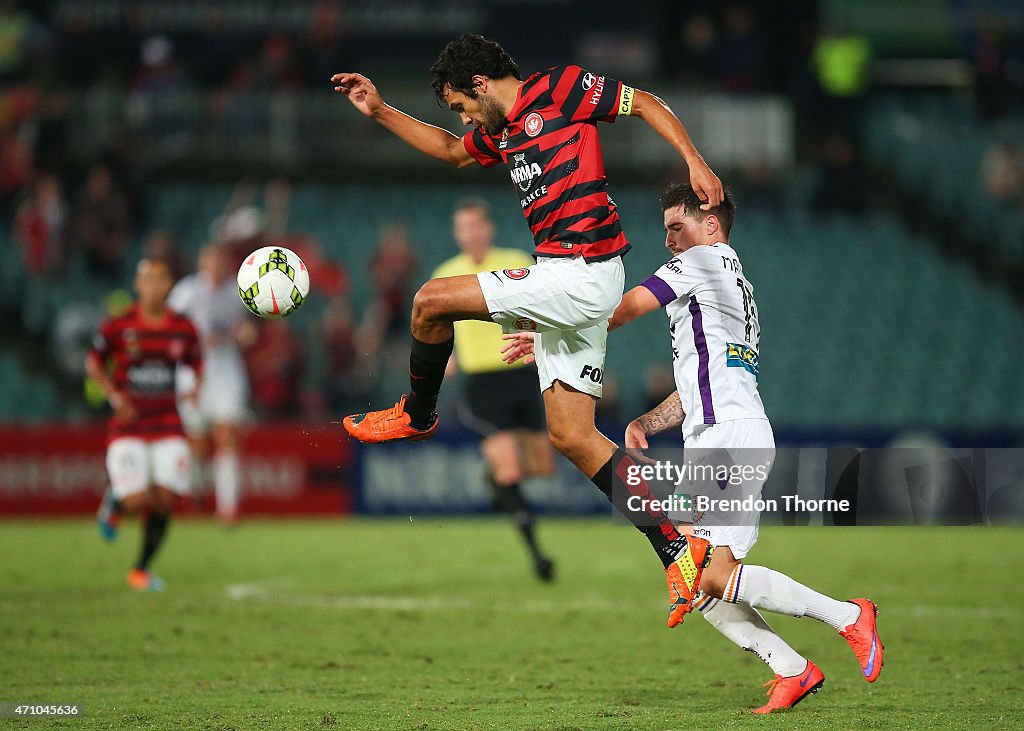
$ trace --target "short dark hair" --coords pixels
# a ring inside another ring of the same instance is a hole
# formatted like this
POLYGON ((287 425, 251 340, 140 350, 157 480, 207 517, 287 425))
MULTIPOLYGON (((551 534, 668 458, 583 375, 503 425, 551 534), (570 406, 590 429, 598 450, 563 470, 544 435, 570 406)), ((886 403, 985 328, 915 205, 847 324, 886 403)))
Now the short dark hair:
POLYGON ((145 254, 139 261, 137 267, 145 263, 153 265, 163 266, 172 282, 177 281, 178 277, 178 273, 174 261, 168 256, 161 254, 145 254))
POLYGON ((495 79, 511 76, 518 80, 523 79, 518 65, 499 43, 477 34, 465 33, 446 45, 430 69, 433 90, 439 103, 444 104, 444 90, 445 86, 465 94, 471 98, 477 98, 472 79, 473 75, 483 75, 495 79))
POLYGON ((724 188, 724 196, 722 202, 714 208, 705 211, 700 207, 705 201, 700 198, 689 183, 672 183, 665 188, 660 197, 661 206, 663 211, 683 205, 685 215, 691 215, 699 221, 706 219, 708 215, 715 214, 723 231, 728 237, 734 220, 736 207, 731 192, 728 188, 724 188))
POLYGON ((475 197, 466 197, 457 201, 454 207, 453 213, 456 214, 466 210, 479 210, 483 212, 485 216, 490 217, 491 206, 485 198, 475 197))

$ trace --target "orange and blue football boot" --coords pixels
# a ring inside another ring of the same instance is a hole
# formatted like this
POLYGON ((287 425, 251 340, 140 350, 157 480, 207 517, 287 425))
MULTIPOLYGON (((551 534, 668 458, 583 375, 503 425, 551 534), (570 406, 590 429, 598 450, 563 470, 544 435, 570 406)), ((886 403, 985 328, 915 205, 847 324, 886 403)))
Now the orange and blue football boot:
POLYGON ((686 547, 673 563, 665 569, 669 593, 670 607, 667 625, 670 629, 683 622, 685 615, 692 611, 695 597, 698 592, 701 575, 709 562, 713 551, 711 544, 706 539, 690 535, 685 537, 686 547))
POLYGON ((121 519, 121 514, 118 508, 118 503, 114 497, 112 490, 109 486, 104 494, 97 512, 97 524, 101 535, 105 541, 110 542, 116 539, 121 519))
POLYGON ((421 441, 434 437, 439 421, 435 415, 431 426, 424 430, 414 429, 410 424, 410 417, 405 410, 406 395, 403 395, 393 408, 346 416, 343 421, 343 426, 349 435, 363 443, 380 443, 396 441, 421 441))
POLYGON ((878 608, 871 600, 863 598, 847 600, 860 607, 861 611, 857 620, 838 633, 845 639, 855 654, 861 666, 863 676, 867 682, 872 683, 879 677, 883 664, 883 651, 884 647, 878 635, 876 623, 878 608))
POLYGON ((769 697, 768 703, 751 711, 756 714, 767 714, 780 709, 792 708, 805 698, 815 693, 823 687, 825 678, 821 670, 812 662, 808 660, 804 671, 796 676, 786 677, 776 674, 773 680, 763 685, 770 687, 767 693, 769 697))
POLYGON ((162 592, 166 589, 166 585, 164 581, 147 570, 141 569, 132 569, 127 576, 127 582, 129 587, 135 591, 142 592, 162 592))

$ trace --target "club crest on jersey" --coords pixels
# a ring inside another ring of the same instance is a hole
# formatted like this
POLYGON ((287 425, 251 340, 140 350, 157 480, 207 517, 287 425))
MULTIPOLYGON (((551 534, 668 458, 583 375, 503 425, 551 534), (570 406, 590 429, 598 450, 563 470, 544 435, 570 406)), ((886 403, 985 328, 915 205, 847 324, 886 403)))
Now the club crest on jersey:
POLYGON ((539 164, 535 162, 531 163, 526 162, 526 153, 518 153, 513 155, 514 161, 514 166, 510 171, 510 176, 512 180, 519 188, 524 193, 529 191, 534 178, 542 176, 542 170, 539 164))
POLYGON ((542 131, 544 124, 544 119, 538 112, 531 112, 526 118, 524 122, 524 129, 527 135, 531 137, 535 137, 542 131))
POLYGON ((756 379, 759 375, 759 360, 758 353, 747 345, 734 343, 727 343, 727 367, 740 367, 753 374, 756 379))
POLYGON ((126 329, 122 334, 122 340, 124 349, 127 355, 131 358, 137 358, 141 353, 141 347, 138 334, 134 330, 126 329))
POLYGON ((504 269, 503 272, 506 277, 513 280, 519 280, 523 279, 529 275, 530 271, 528 268, 516 268, 512 269, 504 269))

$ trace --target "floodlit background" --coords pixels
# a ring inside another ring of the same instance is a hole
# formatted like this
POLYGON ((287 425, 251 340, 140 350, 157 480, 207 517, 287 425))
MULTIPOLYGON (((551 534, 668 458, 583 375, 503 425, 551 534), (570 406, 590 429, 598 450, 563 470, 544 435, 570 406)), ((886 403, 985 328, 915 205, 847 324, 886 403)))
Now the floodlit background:
MULTIPOLYGON (((159 678, 191 689, 191 721, 239 726, 347 725, 339 705, 310 708, 324 670, 344 675, 371 726, 465 722, 495 688, 455 701, 437 689, 487 675, 509 657, 528 669, 531 653, 517 647, 478 656, 473 648, 508 630, 535 637, 534 620, 596 610, 629 614, 617 589, 635 584, 643 621, 656 628, 661 617, 659 577, 635 537, 608 523, 604 498, 564 462, 556 478, 527 485, 530 498, 547 514, 598 514, 599 519, 540 523, 567 571, 590 571, 593 548, 624 547, 588 581, 578 576, 538 596, 508 526, 482 519, 446 522, 435 515, 489 510, 476 443, 455 414, 460 381, 445 383, 441 435, 429 444, 365 450, 341 438, 337 422, 345 413, 390 405, 407 386, 408 313, 412 296, 436 265, 453 254, 451 210, 466 195, 490 201, 500 245, 532 250, 531 237, 504 171, 449 169, 407 148, 332 92, 330 74, 349 69, 372 77, 387 102, 458 133, 458 119, 433 101, 427 70, 446 41, 469 30, 501 41, 526 73, 570 62, 657 94, 670 104, 738 203, 732 241, 754 286, 762 325, 760 390, 780 445, 796 447, 924 447, 972 461, 960 483, 914 497, 932 503, 925 523, 1019 521, 1024 515, 1024 476, 1012 455, 996 482, 979 472, 980 448, 1024 447, 1024 6, 1014 0, 842 0, 694 3, 659 0, 439 0, 0 1, 0 514, 0 556, 18 555, 0 585, 0 610, 8 611, 16 659, 9 669, 35 700, 50 700, 56 679, 32 662, 39 649, 61 652, 60 625, 84 648, 62 674, 67 691, 130 725, 165 724, 185 713, 169 700, 148 718, 137 699, 163 693, 161 683, 138 685, 167 644, 187 648, 174 661, 184 667, 219 643, 261 641, 242 679, 226 654, 208 668, 159 678), (125 601, 121 574, 136 546, 134 526, 113 550, 99 544, 91 519, 104 488, 105 402, 84 376, 83 358, 99 322, 127 305, 135 263, 148 251, 174 257, 181 275, 195 271, 197 252, 212 241, 229 245, 237 258, 271 242, 295 249, 311 269, 312 293, 288 321, 258 322, 237 304, 251 331, 245 355, 252 393, 243 446, 241 524, 225 533, 209 521, 210 489, 198 484, 155 565, 171 584, 170 605, 132 604, 124 626, 108 622, 125 601), (403 695, 416 679, 420 709, 382 721, 372 711, 382 687, 403 695), (525 615, 491 617, 478 579, 527 597, 525 615), (364 639, 391 631, 390 607, 413 618, 392 637, 415 646, 412 658, 393 642, 349 646, 346 622, 364 639), (400 521, 266 522, 265 516, 393 515, 400 521), (412 553, 423 570, 409 586, 386 577, 412 553), (131 653, 103 655, 122 640, 145 647, 146 666, 131 653), (178 620, 190 611, 234 635, 178 620), (118 682, 97 690, 88 679, 103 669, 118 682), (444 680, 424 689, 435 656, 444 680), (43 524, 27 515, 79 516, 43 524), (433 634, 439 622, 469 635, 433 634), (291 661, 285 643, 314 658, 291 661), (251 700, 246 683, 270 694, 251 700), (329 626, 322 646, 308 639, 329 626), (415 611, 421 593, 433 610, 415 611)), ((1020 622, 1019 602, 955 562, 1020 561, 1018 532, 965 541, 929 532, 930 563, 905 564, 876 591, 906 635, 949 625, 938 581, 1007 601, 960 608, 954 619, 991 629, 1020 622), (961 567, 953 578, 938 570, 946 560, 961 567)), ((625 259, 628 288, 665 260, 658 192, 687 171, 647 124, 627 119, 601 127, 610 188, 634 250, 625 259)), ((610 437, 672 390, 667 322, 658 312, 610 336, 600 423, 610 437)), ((837 545, 824 528, 788 566, 799 578, 860 556, 833 578, 837 593, 875 580, 898 555, 921 557, 913 533, 870 533, 884 557, 871 558, 852 533, 837 545)), ((545 707, 586 728, 649 713, 642 689, 609 691, 608 709, 584 695, 530 700, 550 680, 510 670, 493 682, 535 705, 523 728, 546 724, 545 707)), ((621 624, 594 630, 622 646, 566 650, 557 631, 540 643, 592 664, 578 674, 553 667, 563 689, 600 675, 595 664, 636 651, 621 624)), ((735 661, 751 682, 703 687, 709 708, 744 708, 757 673, 735 661)), ((871 704, 852 678, 831 722, 840 727, 889 717, 842 715, 871 704)), ((1002 672, 995 638, 980 651, 965 639, 951 651, 988 672, 1002 672)), ((907 694, 891 689, 882 706, 913 709, 907 694)), ((798 458, 778 474, 813 482, 798 458)), ((789 533, 779 532, 766 555, 784 557, 789 533)), ((653 635, 639 644, 648 659, 660 651, 653 635)), ((492 725, 520 711, 499 705, 492 725)), ((945 687, 938 669, 921 687, 945 687)), ((922 647, 919 654, 941 664, 942 652, 922 647)))

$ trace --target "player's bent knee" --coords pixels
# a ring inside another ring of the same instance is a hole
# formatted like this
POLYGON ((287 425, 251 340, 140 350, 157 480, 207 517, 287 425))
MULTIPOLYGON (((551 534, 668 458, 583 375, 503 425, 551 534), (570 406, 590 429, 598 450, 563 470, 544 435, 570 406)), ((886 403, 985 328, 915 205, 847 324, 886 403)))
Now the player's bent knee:
POLYGON ((127 513, 137 513, 149 507, 150 503, 149 497, 146 491, 141 491, 120 498, 122 510, 127 513))
POLYGON ((412 323, 427 323, 439 320, 444 313, 444 297, 441 285, 437 284, 435 280, 430 280, 420 287, 414 296, 412 308, 412 323))
POLYGON ((731 571, 715 571, 713 566, 709 566, 702 575, 700 583, 700 588, 704 593, 719 599, 723 597, 728 579, 731 571))
POLYGON ((561 430, 551 429, 548 433, 549 440, 552 445, 558 452, 572 461, 576 461, 573 458, 584 450, 585 446, 585 440, 581 438, 583 436, 570 430, 561 430))
POLYGON ((176 496, 174 492, 162 487, 157 487, 150 493, 150 509, 158 513, 168 514, 172 511, 176 500, 176 496))
POLYGON ((515 484, 521 482, 523 478, 523 474, 520 470, 515 468, 507 469, 502 469, 498 468, 493 470, 493 474, 494 480, 497 484, 502 486, 515 484))

